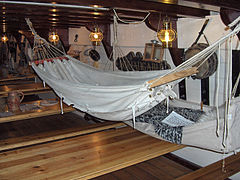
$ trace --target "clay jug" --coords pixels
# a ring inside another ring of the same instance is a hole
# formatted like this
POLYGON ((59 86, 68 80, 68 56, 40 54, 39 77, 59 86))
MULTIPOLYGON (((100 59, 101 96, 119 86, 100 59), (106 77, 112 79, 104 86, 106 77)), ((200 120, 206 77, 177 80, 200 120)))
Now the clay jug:
POLYGON ((12 112, 17 111, 21 110, 20 109, 20 104, 22 101, 24 97, 24 94, 22 92, 18 91, 13 91, 11 92, 10 93, 9 91, 7 100, 8 110, 12 112), (21 98, 19 97, 22 96, 21 98))

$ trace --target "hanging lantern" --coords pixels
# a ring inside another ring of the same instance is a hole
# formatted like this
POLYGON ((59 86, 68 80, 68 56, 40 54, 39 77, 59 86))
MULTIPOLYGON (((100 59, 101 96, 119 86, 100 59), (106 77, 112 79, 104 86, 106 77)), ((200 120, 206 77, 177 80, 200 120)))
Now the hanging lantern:
POLYGON ((175 30, 173 29, 172 28, 172 24, 167 18, 163 23, 163 27, 157 34, 158 39, 162 42, 163 46, 163 47, 167 48, 172 47, 172 40, 173 42, 176 38, 177 34, 175 30))
POLYGON ((54 31, 50 33, 49 36, 49 41, 53 43, 57 43, 59 41, 59 37, 56 32, 55 33, 54 31))
POLYGON ((4 44, 5 43, 8 41, 8 37, 4 34, 1 38, 1 40, 4 44))
POLYGON ((99 46, 101 42, 103 39, 103 35, 101 31, 100 32, 99 28, 95 28, 94 32, 91 32, 89 36, 90 41, 91 41, 94 46, 99 46))

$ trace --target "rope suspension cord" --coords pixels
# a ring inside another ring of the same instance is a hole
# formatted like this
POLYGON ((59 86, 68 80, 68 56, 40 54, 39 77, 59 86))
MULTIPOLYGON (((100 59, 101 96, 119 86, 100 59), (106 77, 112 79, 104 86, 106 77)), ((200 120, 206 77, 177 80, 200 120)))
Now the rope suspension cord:
POLYGON ((145 20, 149 17, 150 13, 149 11, 148 13, 144 18, 142 21, 125 21, 120 18, 117 13, 115 9, 113 9, 114 14, 119 21, 123 23, 134 24, 140 24, 144 22, 145 22, 145 20))
POLYGON ((0 3, 7 4, 12 4, 27 5, 40 6, 57 7, 74 8, 81 9, 98 10, 108 11, 111 9, 107 8, 99 7, 83 6, 78 5, 62 4, 58 4, 46 3, 34 2, 18 1, 2 1, 4 0, 0 1, 0 3))
MULTIPOLYGON (((215 102, 216 110, 217 120, 216 133, 217 137, 219 137, 220 125, 219 126, 220 121, 219 110, 218 100, 219 96, 219 82, 220 70, 220 66, 218 66, 218 69, 216 74, 216 78, 217 82, 216 83, 216 91, 215 102)), ((221 46, 219 43, 218 50, 218 62, 220 65, 221 59, 221 46)))
POLYGON ((118 41, 117 42, 118 37, 117 34, 118 36, 117 32, 118 22, 117 24, 116 16, 112 17, 114 18, 113 31, 114 35, 113 50, 113 72, 115 70, 116 64, 116 49, 118 41))
MULTIPOLYGON (((120 56, 120 57, 123 57, 124 55, 122 51, 118 46, 118 24, 116 15, 114 15, 114 19, 113 30, 114 35, 113 50, 113 57, 114 65, 113 67, 115 68, 116 66, 116 62, 118 56, 119 58, 119 55, 116 53, 119 52, 120 56)), ((126 69, 130 70, 134 70, 134 69, 131 64, 126 57, 123 58, 120 58, 119 61, 121 67, 122 67, 122 69, 125 65, 126 69), (123 65, 123 67, 121 66, 123 65)), ((114 70, 116 69, 112 69, 114 70)))
POLYGON ((225 95, 225 109, 224 116, 223 129, 222 144, 224 148, 228 148, 226 146, 226 142, 228 135, 228 122, 229 118, 231 118, 229 113, 231 97, 231 82, 230 84, 231 71, 232 65, 231 67, 232 59, 232 37, 230 37, 227 42, 228 44, 226 45, 230 46, 229 50, 227 52, 227 61, 226 66, 227 64, 226 73, 226 79, 225 88, 226 86, 225 95))
POLYGON ((222 143, 225 148, 226 148, 226 142, 228 135, 229 128, 228 127, 228 122, 231 117, 231 114, 229 114, 231 99, 232 88, 231 79, 232 60, 232 35, 229 39, 228 44, 230 47, 228 51, 227 67, 226 88, 227 88, 225 96, 226 101, 225 108, 224 126, 223 133, 223 138, 222 143))
POLYGON ((34 60, 41 60, 54 58, 59 57, 66 55, 66 54, 51 44, 49 43, 44 39, 39 36, 33 27, 33 26, 29 18, 27 18, 25 19, 28 25, 34 36, 34 43, 33 50, 33 54, 35 58, 34 60))
MULTIPOLYGON (((228 52, 227 74, 227 78, 228 86, 225 86, 228 88, 226 92, 225 98, 226 100, 225 109, 225 113, 223 134, 223 138, 222 143, 225 148, 227 148, 226 145, 226 143, 228 136, 229 131, 228 122, 229 119, 232 118, 232 115, 230 114, 229 113, 231 103, 231 99, 234 98, 239 81, 240 77, 240 72, 239 74, 235 84, 232 90, 232 86, 231 82, 232 66, 232 47, 233 47, 232 43, 232 39, 234 34, 233 35, 229 37, 229 40, 230 48, 228 52)), ((240 27, 239 21, 240 23, 240 17, 237 18, 237 19, 232 22, 229 26, 230 27, 232 27, 237 24, 238 25, 234 28, 237 29, 240 27)))
POLYGON ((38 60, 41 60, 53 58, 60 57, 65 55, 66 54, 51 44, 46 41, 46 40, 42 38, 37 35, 34 38, 34 45, 33 52, 34 56, 36 56, 38 60))

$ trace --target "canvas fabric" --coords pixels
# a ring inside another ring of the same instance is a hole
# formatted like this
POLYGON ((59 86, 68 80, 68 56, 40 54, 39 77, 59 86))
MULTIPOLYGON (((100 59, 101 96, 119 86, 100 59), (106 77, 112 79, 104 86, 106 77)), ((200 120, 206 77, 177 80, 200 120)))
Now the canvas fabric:
POLYGON ((171 84, 160 86, 162 87, 149 88, 147 81, 158 77, 167 72, 166 71, 134 72, 107 72, 96 69, 68 56, 69 60, 54 60, 54 62, 49 62, 45 61, 44 64, 36 65, 33 63, 32 67, 43 81, 47 83, 65 103, 99 118, 108 120, 119 121, 129 120, 153 107, 163 100, 170 96, 175 98, 176 94, 173 92, 171 84))
MULTIPOLYGON (((188 126, 182 127, 181 138, 181 144, 183 144, 191 146, 223 153, 231 152, 240 149, 240 140, 239 142, 240 135, 239 131, 240 125, 239 116, 240 118, 240 97, 232 99, 231 103, 230 108, 228 123, 228 135, 226 139, 226 143, 223 145, 223 138, 224 116, 225 106, 223 105, 219 107, 220 115, 220 129, 219 136, 217 136, 216 131, 216 122, 217 124, 216 115, 216 107, 204 106, 203 110, 204 112, 197 121, 193 124, 188 126)), ((152 123, 140 122, 135 122, 135 128, 140 131, 147 134, 159 139, 166 140, 172 142, 171 139, 164 138, 164 136, 159 135, 156 131, 155 127, 152 123)), ((170 102, 170 106, 183 107, 195 110, 200 110, 200 105, 198 104, 182 100, 174 100, 170 102)), ((125 123, 133 127, 132 121, 126 121, 125 123)))

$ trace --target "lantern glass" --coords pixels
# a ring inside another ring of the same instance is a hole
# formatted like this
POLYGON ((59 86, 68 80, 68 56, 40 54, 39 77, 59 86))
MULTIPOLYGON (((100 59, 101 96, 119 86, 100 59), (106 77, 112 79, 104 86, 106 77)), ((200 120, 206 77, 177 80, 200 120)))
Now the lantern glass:
POLYGON ((163 57, 161 57, 162 52, 162 48, 160 45, 159 47, 155 47, 154 50, 154 54, 153 55, 154 59, 159 60, 163 57))
POLYGON ((144 53, 145 57, 144 55, 145 59, 151 59, 152 49, 152 44, 151 43, 147 43, 145 46, 145 55, 144 53))
POLYGON ((53 43, 57 43, 59 41, 59 37, 56 32, 51 32, 49 36, 49 41, 53 43))
POLYGON ((168 21, 164 21, 163 23, 163 27, 157 34, 158 39, 163 43, 163 47, 172 47, 172 40, 173 42, 176 38, 177 34, 175 30, 173 29, 172 28, 172 23, 168 21))
POLYGON ((103 39, 103 35, 101 31, 100 32, 99 28, 95 28, 94 32, 91 32, 89 36, 90 41, 94 44, 92 45, 100 45, 100 44, 103 39))
POLYGON ((1 40, 4 44, 5 43, 8 41, 8 37, 5 35, 4 34, 1 38, 1 40))

